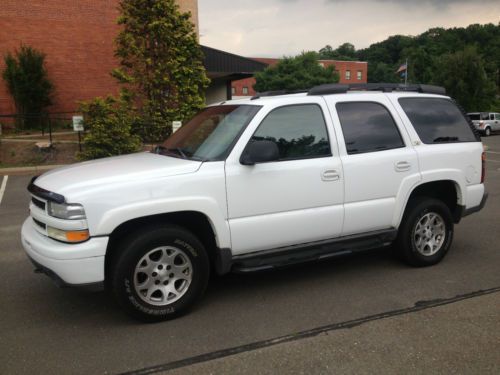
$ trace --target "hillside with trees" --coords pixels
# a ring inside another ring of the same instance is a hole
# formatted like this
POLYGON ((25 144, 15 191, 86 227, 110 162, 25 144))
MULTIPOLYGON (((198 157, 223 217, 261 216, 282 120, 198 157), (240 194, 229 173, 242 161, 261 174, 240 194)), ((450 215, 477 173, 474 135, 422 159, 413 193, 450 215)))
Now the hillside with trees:
POLYGON ((408 82, 443 85, 447 90, 448 94, 457 99, 467 110, 472 111, 500 110, 498 98, 500 91, 500 25, 489 24, 483 25, 474 24, 464 28, 433 28, 417 36, 408 36, 398 35, 392 36, 367 48, 358 50, 350 43, 344 43, 335 49, 328 45, 318 51, 320 59, 356 60, 367 61, 369 68, 368 78, 370 82, 402 82, 403 78, 395 73, 398 67, 408 59, 408 82))

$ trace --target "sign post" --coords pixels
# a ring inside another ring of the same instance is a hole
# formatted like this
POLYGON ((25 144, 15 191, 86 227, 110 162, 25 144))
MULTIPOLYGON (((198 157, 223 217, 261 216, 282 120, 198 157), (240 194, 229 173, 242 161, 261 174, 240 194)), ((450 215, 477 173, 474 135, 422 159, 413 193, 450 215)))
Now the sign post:
POLYGON ((82 151, 81 144, 81 132, 84 131, 83 120, 83 116, 74 116, 72 117, 73 125, 73 130, 78 132, 78 139, 79 149, 80 153, 82 151))

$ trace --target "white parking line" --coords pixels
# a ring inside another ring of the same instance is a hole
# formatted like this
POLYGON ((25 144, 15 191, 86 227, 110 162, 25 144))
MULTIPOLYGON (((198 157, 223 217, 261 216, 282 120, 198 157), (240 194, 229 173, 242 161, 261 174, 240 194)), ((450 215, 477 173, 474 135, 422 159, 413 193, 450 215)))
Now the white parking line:
POLYGON ((500 154, 500 152, 492 151, 484 151, 487 153, 500 154))
POLYGON ((3 177, 2 183, 0 189, 0 205, 2 201, 2 200, 6 187, 6 186, 8 179, 8 175, 7 175, 3 177))

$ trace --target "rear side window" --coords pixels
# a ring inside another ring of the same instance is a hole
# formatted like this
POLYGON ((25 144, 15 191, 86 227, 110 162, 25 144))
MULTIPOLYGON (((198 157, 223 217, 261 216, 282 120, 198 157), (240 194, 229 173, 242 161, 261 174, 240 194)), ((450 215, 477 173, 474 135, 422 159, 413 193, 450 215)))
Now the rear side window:
POLYGON ((393 118, 385 106, 372 102, 345 102, 343 103, 337 103, 336 108, 339 116, 348 154, 356 154, 405 147, 393 118))
POLYGON ((289 160, 329 156, 331 155, 330 146, 327 133, 326 125, 321 108, 315 104, 305 104, 303 105, 294 105, 277 108, 270 112, 260 125, 252 137, 251 141, 262 140, 269 140, 275 142, 278 147, 280 155, 280 160, 289 160))
POLYGON ((400 98, 399 102, 415 129, 422 142, 427 144, 457 142, 475 142, 476 138, 472 130, 463 114, 451 100, 438 98, 400 98))

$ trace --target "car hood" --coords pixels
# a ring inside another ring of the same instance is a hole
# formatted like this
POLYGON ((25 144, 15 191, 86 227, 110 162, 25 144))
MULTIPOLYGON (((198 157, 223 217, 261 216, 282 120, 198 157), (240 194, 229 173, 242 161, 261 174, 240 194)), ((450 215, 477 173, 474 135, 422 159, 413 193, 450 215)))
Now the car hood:
POLYGON ((203 162, 177 158, 145 152, 140 153, 104 158, 75 164, 52 170, 38 177, 34 183, 43 189, 63 195, 80 192, 84 189, 88 189, 109 184, 123 184, 129 182, 145 181, 165 177, 197 172, 203 162))

